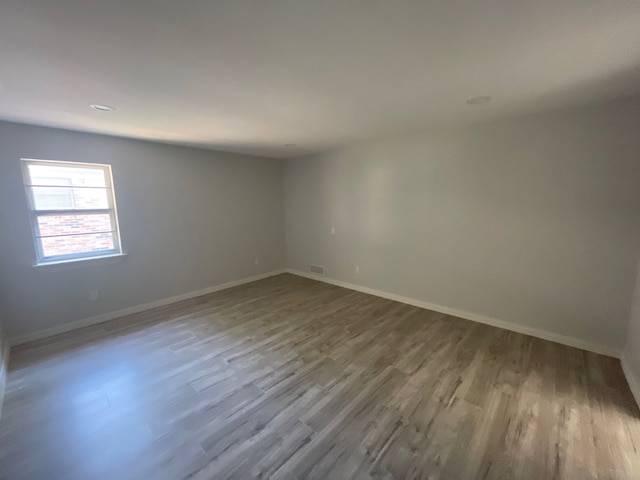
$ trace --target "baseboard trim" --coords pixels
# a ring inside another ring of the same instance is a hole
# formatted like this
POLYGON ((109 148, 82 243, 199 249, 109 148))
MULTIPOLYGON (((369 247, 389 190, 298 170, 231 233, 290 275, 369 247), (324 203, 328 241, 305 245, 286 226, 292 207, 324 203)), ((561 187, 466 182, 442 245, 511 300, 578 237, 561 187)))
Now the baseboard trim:
POLYGON ((293 269, 287 268, 286 272, 299 276, 346 288, 368 294, 442 313, 531 336, 604 355, 620 358, 620 353, 618 349, 604 345, 535 328, 512 322, 496 319, 482 315, 415 299, 338 280, 293 269))
POLYGON ((0 420, 2 417, 2 410, 4 398, 6 390, 6 386, 8 373, 8 369, 9 353, 10 347, 9 342, 5 340, 1 348, 2 353, 2 357, 0 360, 0 364, 2 368, 0 368, 0 420))
POLYGON ((640 378, 633 370, 630 366, 624 354, 622 354, 621 359, 621 365, 631 391, 639 407, 640 407, 640 378))
POLYGON ((154 308, 160 307, 181 301, 205 295, 237 286, 260 280, 284 273, 284 268, 266 273, 216 285, 211 287, 174 296, 106 313, 80 320, 45 329, 40 330, 9 338, 9 346, 15 346, 50 337, 81 328, 101 323, 121 317, 137 313, 154 308))

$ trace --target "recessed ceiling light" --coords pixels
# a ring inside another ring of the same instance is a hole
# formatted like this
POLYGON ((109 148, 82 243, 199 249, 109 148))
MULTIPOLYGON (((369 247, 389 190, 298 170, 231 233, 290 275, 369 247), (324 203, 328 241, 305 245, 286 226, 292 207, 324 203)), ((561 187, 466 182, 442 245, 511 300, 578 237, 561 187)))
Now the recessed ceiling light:
POLYGON ((102 104, 91 104, 90 107, 95 110, 103 112, 110 112, 115 110, 115 108, 111 106, 102 104))
POLYGON ((290 148, 296 147, 296 144, 290 143, 288 144, 284 144, 285 147, 290 148))
POLYGON ((477 105, 486 103, 490 101, 492 97, 488 96, 477 96, 479 97, 474 97, 467 100, 466 99, 466 104, 471 105, 477 105))

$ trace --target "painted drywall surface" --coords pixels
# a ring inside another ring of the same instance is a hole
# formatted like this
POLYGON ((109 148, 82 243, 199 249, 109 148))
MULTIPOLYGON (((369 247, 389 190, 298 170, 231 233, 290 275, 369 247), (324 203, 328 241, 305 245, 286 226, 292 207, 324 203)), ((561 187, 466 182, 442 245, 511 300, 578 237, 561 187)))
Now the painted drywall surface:
POLYGON ((624 350, 623 354, 628 367, 632 372, 635 377, 636 381, 640 381, 640 264, 638 267, 638 274, 636 282, 630 317, 624 350))
POLYGON ((557 333, 615 348, 621 348, 628 317, 640 237, 640 119, 638 106, 617 103, 602 107, 548 114, 452 132, 415 136, 288 161, 285 168, 285 211, 287 268, 308 271, 309 263, 324 264, 328 277, 424 301, 557 333))
POLYGON ((8 370, 8 357, 9 349, 6 336, 5 336, 2 318, 2 310, 0 304, 0 419, 1 417, 4 398, 6 389, 6 385, 8 370))
POLYGON ((281 161, 266 159, 8 123, 0 123, 0 303, 4 304, 5 329, 8 336, 12 337, 124 308, 275 270, 284 266, 284 222, 281 161), (123 247, 128 256, 122 263, 57 272, 34 268, 35 255, 20 167, 20 158, 50 159, 111 164, 123 247), (89 300, 92 289, 100 292, 97 301, 89 300))

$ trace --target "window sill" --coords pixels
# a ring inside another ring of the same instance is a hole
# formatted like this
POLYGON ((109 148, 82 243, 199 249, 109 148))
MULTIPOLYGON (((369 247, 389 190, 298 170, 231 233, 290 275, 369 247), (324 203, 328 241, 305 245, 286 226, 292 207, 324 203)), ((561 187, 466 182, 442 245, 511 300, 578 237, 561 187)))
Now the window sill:
POLYGON ((34 268, 49 272, 53 272, 69 270, 73 269, 95 267, 122 262, 127 256, 126 252, 107 256, 93 257, 62 261, 45 263, 33 265, 34 268))

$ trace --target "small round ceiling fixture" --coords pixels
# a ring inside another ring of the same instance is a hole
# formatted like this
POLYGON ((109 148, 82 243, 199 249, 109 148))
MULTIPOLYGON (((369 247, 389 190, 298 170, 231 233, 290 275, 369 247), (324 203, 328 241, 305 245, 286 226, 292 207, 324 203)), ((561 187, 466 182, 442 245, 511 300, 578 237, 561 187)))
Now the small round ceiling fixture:
POLYGON ((297 147, 296 146, 296 144, 290 143, 286 144, 284 144, 284 147, 289 148, 297 147))
POLYGON ((474 97, 467 100, 466 99, 466 104, 471 105, 478 105, 486 103, 490 101, 492 97, 488 96, 477 96, 479 97, 474 97))
POLYGON ((115 110, 115 107, 109 106, 110 105, 98 104, 91 104, 90 107, 95 110, 103 112, 110 112, 115 110))

